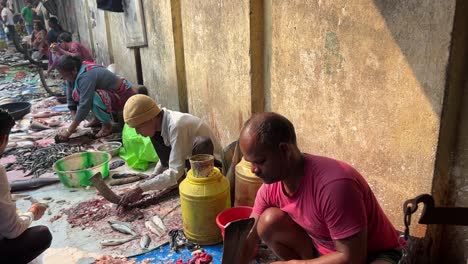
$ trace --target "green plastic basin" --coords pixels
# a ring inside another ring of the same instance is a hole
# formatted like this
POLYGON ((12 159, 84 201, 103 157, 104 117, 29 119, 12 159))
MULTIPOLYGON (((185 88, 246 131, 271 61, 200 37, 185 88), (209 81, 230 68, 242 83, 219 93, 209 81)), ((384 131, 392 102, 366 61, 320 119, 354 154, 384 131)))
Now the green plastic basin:
POLYGON ((99 172, 101 173, 103 178, 109 177, 109 162, 111 159, 111 155, 105 152, 96 152, 82 152, 73 154, 56 161, 53 166, 53 170, 57 173, 59 179, 65 186, 70 187, 88 186, 92 185, 89 179, 94 175, 99 172))

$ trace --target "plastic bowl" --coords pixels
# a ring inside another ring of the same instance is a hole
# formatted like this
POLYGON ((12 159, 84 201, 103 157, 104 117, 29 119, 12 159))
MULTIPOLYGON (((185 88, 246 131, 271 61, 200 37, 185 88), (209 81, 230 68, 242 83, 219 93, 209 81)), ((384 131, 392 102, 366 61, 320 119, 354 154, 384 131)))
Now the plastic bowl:
POLYGON ((119 152, 119 150, 122 146, 123 145, 119 142, 107 142, 109 143, 105 143, 97 147, 97 150, 100 151, 109 153, 112 157, 116 156, 119 152))
POLYGON ((25 115, 29 113, 31 108, 31 104, 27 102, 15 102, 13 103, 9 103, 1 105, 0 104, 0 108, 5 110, 9 112, 9 114, 15 119, 13 120, 18 120, 22 118, 25 115))
POLYGON ((224 233, 226 225, 231 222, 237 220, 250 218, 251 213, 253 208, 252 207, 244 206, 237 206, 239 207, 235 207, 227 209, 218 214, 216 218, 216 222, 221 231, 223 239, 224 239, 224 233))
POLYGON ((88 186, 92 185, 89 179, 94 175, 99 172, 101 173, 103 178, 109 177, 109 162, 111 158, 111 154, 104 152, 82 152, 80 153, 76 153, 63 158, 57 161, 53 165, 53 169, 57 174, 60 180, 65 186, 70 187, 88 186))

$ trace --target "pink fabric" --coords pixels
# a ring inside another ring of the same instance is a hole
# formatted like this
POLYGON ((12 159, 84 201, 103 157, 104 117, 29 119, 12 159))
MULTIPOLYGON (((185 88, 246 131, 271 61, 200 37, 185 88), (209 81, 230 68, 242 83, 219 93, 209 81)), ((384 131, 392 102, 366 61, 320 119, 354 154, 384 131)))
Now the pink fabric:
POLYGON ((78 54, 78 57, 83 61, 94 62, 91 52, 82 45, 79 43, 75 42, 71 42, 69 50, 69 52, 76 54, 78 54))
POLYGON ((258 191, 253 211, 255 215, 260 216, 268 207, 276 207, 285 212, 308 233, 320 254, 324 255, 335 251, 333 240, 345 239, 359 233, 366 225, 368 232, 368 253, 370 254, 399 247, 397 240, 398 236, 396 231, 384 213, 370 188, 365 180, 355 169, 343 162, 324 157, 305 154, 305 175, 298 191, 291 198, 284 195, 281 182, 270 184, 263 184, 258 191))

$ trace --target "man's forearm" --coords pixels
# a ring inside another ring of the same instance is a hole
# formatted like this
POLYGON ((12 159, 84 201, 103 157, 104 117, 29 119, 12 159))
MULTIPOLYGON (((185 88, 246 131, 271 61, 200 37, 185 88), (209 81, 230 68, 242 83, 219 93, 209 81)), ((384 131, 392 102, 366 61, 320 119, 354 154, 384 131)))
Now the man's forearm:
POLYGON ((70 134, 70 135, 76 131, 76 129, 80 123, 80 122, 81 121, 73 120, 68 129, 68 131, 70 134))
POLYGON ((162 173, 158 175, 157 175, 149 180, 138 185, 143 191, 156 190, 160 190, 174 185, 177 184, 177 177, 175 173, 169 168, 162 173))

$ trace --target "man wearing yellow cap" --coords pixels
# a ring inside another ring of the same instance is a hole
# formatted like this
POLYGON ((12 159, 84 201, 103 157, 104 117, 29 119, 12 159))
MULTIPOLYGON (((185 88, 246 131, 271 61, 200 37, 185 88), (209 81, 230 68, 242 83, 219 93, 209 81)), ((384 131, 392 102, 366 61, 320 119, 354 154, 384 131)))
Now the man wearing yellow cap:
POLYGON ((217 160, 221 160, 221 147, 210 128, 204 121, 197 117, 189 114, 170 110, 164 108, 160 109, 154 100, 148 96, 142 94, 138 94, 129 98, 124 107, 123 113, 125 123, 130 127, 135 128, 137 133, 143 136, 151 137, 153 145, 160 159, 155 168, 154 173, 155 177, 145 182, 141 183, 135 188, 129 191, 123 198, 122 203, 124 205, 141 199, 142 193, 151 190, 161 190, 176 184, 183 175, 186 165, 186 161, 191 155, 198 154, 213 154, 217 160))

